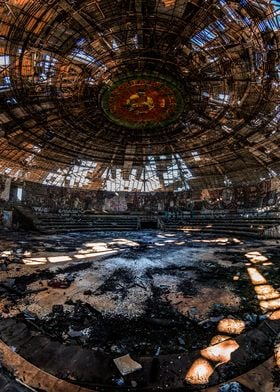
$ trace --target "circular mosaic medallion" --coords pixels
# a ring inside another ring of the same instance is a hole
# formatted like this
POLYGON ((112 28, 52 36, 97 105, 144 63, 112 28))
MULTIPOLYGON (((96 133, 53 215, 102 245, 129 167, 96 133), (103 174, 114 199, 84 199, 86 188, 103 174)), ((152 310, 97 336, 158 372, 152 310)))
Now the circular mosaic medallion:
POLYGON ((120 80, 110 86, 106 86, 102 92, 101 101, 102 108, 107 118, 117 124, 132 129, 142 129, 160 127, 166 126, 174 122, 181 113, 183 109, 183 101, 181 93, 176 84, 169 80, 148 76, 133 77, 120 80))

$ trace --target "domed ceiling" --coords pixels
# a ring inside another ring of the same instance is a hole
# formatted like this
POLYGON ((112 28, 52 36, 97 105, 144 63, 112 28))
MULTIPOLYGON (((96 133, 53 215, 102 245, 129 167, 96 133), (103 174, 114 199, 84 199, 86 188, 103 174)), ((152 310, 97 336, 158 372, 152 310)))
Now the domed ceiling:
POLYGON ((0 2, 1 23, 0 28, 0 95, 1 99, 0 172, 17 178, 56 185, 118 191, 137 191, 180 190, 254 183, 280 174, 279 88, 280 5, 278 0, 242 0, 236 1, 214 0, 6 0, 0 2))

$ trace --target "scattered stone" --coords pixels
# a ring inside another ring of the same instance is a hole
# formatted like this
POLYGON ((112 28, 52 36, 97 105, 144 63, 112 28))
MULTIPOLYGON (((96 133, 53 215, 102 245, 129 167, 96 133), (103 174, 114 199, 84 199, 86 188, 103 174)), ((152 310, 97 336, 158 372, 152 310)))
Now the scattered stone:
POLYGON ((195 307, 191 307, 189 311, 190 316, 193 316, 197 314, 197 308, 195 307))
POLYGON ((10 310, 7 304, 6 303, 3 307, 2 311, 7 314, 10 313, 10 310))
POLYGON ((216 323, 223 319, 224 317, 224 315, 220 315, 222 316, 211 317, 208 319, 203 320, 199 322, 198 321, 198 325, 200 325, 204 327, 205 328, 209 327, 212 325, 210 324, 216 323))
POLYGON ((8 269, 7 265, 4 261, 4 263, 0 264, 0 270, 3 271, 7 271, 8 269))
POLYGON ((219 386, 218 392, 245 392, 240 383, 236 382, 232 382, 225 384, 220 387, 219 386))
POLYGON ((181 346, 185 346, 186 343, 184 338, 180 337, 178 337, 178 341, 181 346))
POLYGON ((63 305, 58 304, 54 304, 56 305, 53 305, 52 310, 53 313, 63 313, 64 310, 63 305))
POLYGON ((112 380, 115 385, 119 386, 123 386, 125 385, 125 381, 124 378, 120 377, 122 378, 114 379, 112 380))
POLYGON ((249 314, 245 314, 244 319, 246 323, 246 325, 253 326, 257 324, 257 323, 266 319, 268 317, 265 315, 249 314))
POLYGON ((13 278, 5 280, 5 282, 3 282, 3 285, 5 285, 5 287, 9 287, 12 288, 15 284, 15 279, 11 279, 13 278))
POLYGON ((64 313, 65 312, 67 312, 72 313, 74 309, 74 305, 66 304, 66 302, 63 306, 64 313))
POLYGON ((60 279, 58 278, 54 278, 48 281, 48 286, 51 287, 56 288, 60 288, 64 289, 70 287, 71 283, 72 279, 71 281, 69 278, 60 279))
POLYGON ((127 375, 136 371, 142 369, 142 365, 138 363, 131 358, 129 354, 116 358, 113 360, 118 369, 123 376, 127 375))
POLYGON ((68 331, 68 336, 71 338, 88 337, 90 336, 90 328, 86 328, 82 330, 77 331, 73 329, 70 327, 68 331))
POLYGON ((123 351, 124 350, 120 347, 116 345, 112 345, 110 348, 111 352, 118 353, 122 353, 123 351))
POLYGON ((28 320, 36 320, 37 316, 36 318, 36 315, 31 312, 25 310, 22 312, 25 319, 28 320))
POLYGON ((277 368, 280 369, 280 333, 279 333, 276 338, 275 342, 274 351, 274 356, 277 368))
POLYGON ((221 320, 220 321, 217 327, 217 330, 222 333, 233 334, 238 334, 242 333, 245 329, 246 326, 244 321, 242 320, 227 318, 221 320))

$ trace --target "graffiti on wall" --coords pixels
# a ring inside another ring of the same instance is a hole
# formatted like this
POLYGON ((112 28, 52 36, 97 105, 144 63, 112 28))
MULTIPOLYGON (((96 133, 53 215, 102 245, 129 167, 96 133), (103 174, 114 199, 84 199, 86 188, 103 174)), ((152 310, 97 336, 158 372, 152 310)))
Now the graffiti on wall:
POLYGON ((8 177, 9 178, 1 178, 0 185, 0 199, 4 201, 9 201, 10 195, 10 191, 11 187, 12 179, 8 177))
POLYGON ((280 208, 280 179, 275 178, 269 181, 265 181, 255 186, 250 186, 231 188, 203 190, 201 194, 202 208, 207 209, 223 209, 236 210, 242 208, 258 208, 271 207, 280 208))
POLYGON ((58 187, 48 187, 32 183, 26 183, 24 188, 25 192, 24 202, 28 205, 33 206, 37 209, 41 208, 51 210, 68 210, 69 212, 77 210, 86 210, 100 212, 104 212, 155 211, 153 212, 171 210, 175 208, 183 209, 189 207, 192 193, 188 192, 177 193, 167 192, 142 193, 136 192, 114 192, 94 191, 76 190, 58 187))
MULTIPOLYGON (((268 208, 280 208, 280 179, 275 178, 254 186, 250 186, 213 189, 205 189, 200 192, 195 191, 195 194, 190 191, 185 192, 153 192, 149 193, 131 192, 112 192, 81 190, 51 186, 47 186, 35 183, 27 182, 19 185, 24 189, 24 197, 23 199, 25 204, 43 212, 52 211, 68 212, 71 213, 77 211, 112 212, 138 212, 184 211, 188 211, 192 210, 203 211, 225 210, 234 212, 239 209, 270 207, 268 208)), ((8 194, 7 178, 0 178, 0 194, 8 194)), ((14 183, 12 185, 11 196, 16 192, 12 191, 20 184, 14 183)))

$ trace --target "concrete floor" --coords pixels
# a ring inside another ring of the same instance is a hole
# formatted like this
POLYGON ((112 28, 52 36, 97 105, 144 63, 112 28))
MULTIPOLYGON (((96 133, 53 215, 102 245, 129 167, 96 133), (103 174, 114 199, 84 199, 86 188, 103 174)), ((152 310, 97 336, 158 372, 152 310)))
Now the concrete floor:
MULTIPOLYGON (((0 277, 5 286, 0 286, 1 300, 0 309, 3 320, 11 319, 23 321, 32 330, 34 325, 47 335, 55 332, 55 338, 63 345, 84 348, 102 352, 112 359, 129 353, 133 358, 153 357, 156 345, 161 347, 161 355, 182 357, 190 359, 180 369, 176 382, 172 381, 175 389, 186 380, 192 391, 212 380, 212 384, 237 376, 249 368, 241 365, 233 372, 226 369, 225 364, 230 363, 234 353, 240 347, 239 339, 260 327, 265 320, 279 320, 280 298, 278 291, 280 287, 279 261, 280 247, 277 241, 264 241, 176 232, 143 231, 139 232, 54 235, 49 237, 34 235, 4 235, 0 243, 2 253, 0 277), (222 378, 213 378, 213 372, 198 381, 192 368, 200 358, 223 371, 222 378), (222 354, 213 353, 210 348, 223 343, 227 342, 228 348, 222 347, 222 354), (60 282, 67 282, 69 287, 56 287, 60 282), (23 295, 17 295, 15 291, 20 291, 23 295)), ((273 342, 276 336, 270 336, 269 340, 259 344, 250 366, 256 366, 273 354, 273 342)), ((110 377, 100 381, 112 386, 121 376, 113 365, 110 369, 110 377)), ((139 371, 124 379, 124 387, 133 380, 141 387, 141 376, 139 371)), ((276 377, 271 372, 270 387, 276 388, 276 377)), ((164 389, 163 382, 159 376, 158 385, 164 389)))

